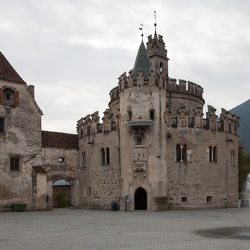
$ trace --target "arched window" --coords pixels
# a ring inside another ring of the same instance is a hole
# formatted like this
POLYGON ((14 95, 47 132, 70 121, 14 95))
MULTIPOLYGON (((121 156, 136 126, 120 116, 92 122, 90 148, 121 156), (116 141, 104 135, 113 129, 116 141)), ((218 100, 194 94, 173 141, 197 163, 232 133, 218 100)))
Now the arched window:
POLYGON ((181 148, 179 144, 177 144, 176 147, 176 161, 181 161, 181 148))
POLYGON ((83 152, 82 153, 81 166, 84 167, 86 167, 86 155, 85 151, 83 152))
POLYGON ((135 133, 136 143, 138 145, 142 145, 142 140, 144 133, 143 129, 140 127, 139 127, 135 129, 135 133))
POLYGON ((217 147, 215 146, 209 146, 209 162, 217 162, 217 147))
POLYGON ((3 90, 3 99, 4 105, 14 105, 15 101, 14 103, 14 91, 11 89, 6 88, 6 89, 3 90))
POLYGON ((163 72, 163 64, 164 63, 160 62, 160 72, 163 72))
POLYGON ((213 153, 212 146, 209 146, 209 162, 212 162, 213 160, 213 153))
POLYGON ((14 91, 10 89, 5 89, 3 93, 5 103, 6 102, 13 102, 14 100, 14 91))
POLYGON ((110 149, 108 148, 106 148, 106 164, 110 164, 110 149))
POLYGON ((103 166, 105 163, 105 149, 103 148, 101 148, 101 156, 102 162, 101 160, 103 166))
POLYGON ((233 149, 231 152, 231 164, 234 165, 235 165, 235 152, 233 149))
POLYGON ((176 161, 187 161, 187 146, 186 144, 180 145, 182 144, 177 144, 176 147, 176 161))
POLYGON ((216 162, 217 162, 217 149, 216 145, 213 149, 213 161, 216 162))
POLYGON ((109 165, 110 163, 110 149, 108 146, 105 150, 105 148, 101 148, 101 164, 104 165, 109 165))
POLYGON ((80 138, 84 137, 83 136, 83 129, 80 129, 80 138))
POLYGON ((87 126, 87 135, 90 135, 90 126, 87 126))

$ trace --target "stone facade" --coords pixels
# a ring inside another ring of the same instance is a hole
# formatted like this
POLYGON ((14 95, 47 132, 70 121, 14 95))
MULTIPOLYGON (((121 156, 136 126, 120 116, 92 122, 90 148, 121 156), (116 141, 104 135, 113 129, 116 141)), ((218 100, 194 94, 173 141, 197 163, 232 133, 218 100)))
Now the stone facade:
POLYGON ((132 211, 137 210, 157 211, 172 209, 212 208, 221 207, 238 207, 238 138, 239 118, 222 108, 219 118, 216 114, 216 109, 209 105, 204 118, 204 109, 203 88, 193 82, 169 78, 167 52, 163 38, 154 31, 154 36, 149 36, 146 46, 141 42, 133 69, 120 75, 117 86, 110 91, 110 101, 101 121, 98 110, 77 121, 77 135, 55 132, 41 131, 41 111, 34 100, 34 87, 26 84, 15 71, 1 53, 0 58, 0 152, 1 156, 0 181, 0 211, 9 210, 12 203, 27 203, 27 209, 40 210, 49 210, 56 206, 60 197, 66 196, 70 206, 94 209, 110 209, 115 201, 119 209, 132 211), (62 180, 67 181, 67 186, 54 186, 62 180))
POLYGON ((26 84, 14 70, 2 54, 0 53, 0 124, 0 162, 1 166, 0 181, 0 210, 7 210, 12 203, 23 203, 27 204, 27 209, 36 209, 37 206, 33 191, 33 177, 32 179, 33 166, 40 165, 42 160, 41 141, 41 117, 42 113, 35 101, 34 96, 34 87, 26 84))
POLYGON ((163 38, 155 32, 154 36, 148 36, 147 48, 142 41, 133 68, 129 73, 123 73, 119 78, 118 86, 110 91, 109 109, 104 112, 103 123, 99 122, 98 111, 78 121, 79 150, 84 156, 83 168, 86 173, 86 181, 82 181, 83 189, 86 193, 82 205, 94 208, 106 209, 112 201, 117 201, 121 210, 142 210, 155 211, 171 209, 183 209, 221 207, 238 207, 238 134, 239 118, 222 108, 220 117, 216 117, 216 109, 209 105, 206 117, 203 117, 204 101, 202 87, 192 82, 170 78, 168 71, 168 59, 163 38), (109 160, 108 164, 102 164, 107 153, 108 147, 109 160))

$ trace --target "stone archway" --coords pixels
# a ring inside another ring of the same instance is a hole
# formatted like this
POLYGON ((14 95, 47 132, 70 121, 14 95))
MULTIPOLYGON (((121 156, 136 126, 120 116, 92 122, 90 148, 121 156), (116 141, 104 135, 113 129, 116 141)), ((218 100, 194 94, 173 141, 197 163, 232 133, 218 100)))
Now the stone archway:
POLYGON ((61 179, 56 181, 53 183, 53 207, 56 208, 63 208, 70 207, 71 193, 71 187, 70 183, 66 180, 65 179, 61 179))
POLYGON ((139 187, 135 192, 134 198, 135 210, 147 210, 147 194, 145 190, 141 187, 139 187))

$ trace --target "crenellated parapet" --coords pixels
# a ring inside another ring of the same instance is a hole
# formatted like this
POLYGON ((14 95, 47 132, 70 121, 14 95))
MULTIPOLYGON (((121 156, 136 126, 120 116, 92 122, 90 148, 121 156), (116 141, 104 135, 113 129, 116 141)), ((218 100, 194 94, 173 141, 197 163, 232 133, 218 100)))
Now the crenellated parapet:
POLYGON ((160 88, 164 88, 165 90, 167 83, 167 78, 163 72, 157 73, 154 72, 154 70, 150 70, 147 77, 144 76, 142 69, 140 69, 139 68, 137 76, 136 74, 135 76, 133 70, 129 71, 128 76, 126 72, 125 72, 118 78, 119 80, 118 84, 119 86, 119 90, 121 93, 124 89, 136 86, 140 86, 147 85, 156 86, 160 88))
POLYGON ((238 134, 239 124, 239 122, 240 118, 234 114, 222 108, 221 111, 220 118, 221 128, 225 131, 232 133, 238 134))
POLYGON ((109 96, 110 94, 110 101, 115 101, 113 100, 119 99, 119 86, 118 86, 114 88, 110 91, 109 96))
POLYGON ((99 133, 108 132, 116 130, 117 126, 117 123, 116 118, 109 108, 104 111, 104 115, 102 119, 104 123, 100 123, 100 121, 99 112, 97 111, 82 118, 77 122, 77 131, 80 138, 81 138, 99 133))
POLYGON ((198 97, 203 98, 203 89, 201 86, 190 81, 186 81, 181 79, 180 78, 177 84, 177 80, 174 78, 169 78, 169 79, 166 90, 168 91, 166 92, 177 92, 186 94, 190 94, 198 97))
POLYGON ((206 117, 204 119, 203 116, 202 106, 195 107, 191 111, 190 107, 180 104, 174 113, 167 109, 164 116, 166 126, 170 128, 180 128, 186 129, 190 128, 205 129, 221 131, 228 132, 232 134, 238 134, 239 122, 239 117, 229 112, 224 109, 221 109, 221 113, 219 117, 216 114, 216 109, 212 106, 208 104, 208 109, 206 113, 206 117))

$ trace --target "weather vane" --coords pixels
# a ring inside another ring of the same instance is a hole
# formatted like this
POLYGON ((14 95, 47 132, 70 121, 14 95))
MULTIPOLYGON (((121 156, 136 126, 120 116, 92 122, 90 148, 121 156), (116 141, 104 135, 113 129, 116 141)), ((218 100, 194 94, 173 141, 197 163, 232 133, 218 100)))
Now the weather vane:
POLYGON ((143 26, 144 26, 142 22, 140 26, 142 26, 138 29, 141 30, 141 35, 143 39, 143 26))
POLYGON ((157 25, 156 21, 157 17, 155 9, 154 12, 154 16, 155 22, 154 26, 156 27, 157 25))

